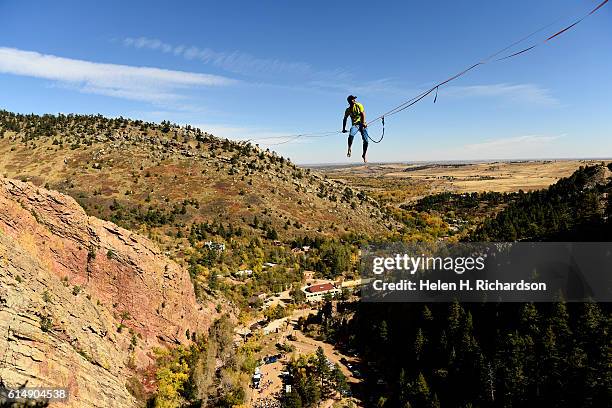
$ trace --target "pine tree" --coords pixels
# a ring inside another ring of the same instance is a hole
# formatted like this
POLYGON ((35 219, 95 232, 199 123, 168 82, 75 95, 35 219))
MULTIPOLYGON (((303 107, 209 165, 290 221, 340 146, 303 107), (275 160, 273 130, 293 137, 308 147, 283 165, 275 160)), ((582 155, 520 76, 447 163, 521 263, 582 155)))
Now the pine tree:
POLYGON ((286 394, 283 400, 283 407, 286 408, 302 408, 302 400, 298 392, 294 391, 290 392, 290 393, 286 394))
POLYGON ((426 322, 432 322, 433 320, 433 314, 428 306, 426 304, 423 306, 422 317, 423 321, 426 322))
POLYGON ((336 364, 333 369, 331 373, 331 378, 335 386, 335 390, 341 393, 347 392, 349 388, 346 376, 344 374, 338 365, 336 364))
POLYGON ((560 352, 558 346, 556 332, 550 324, 543 332, 542 343, 542 358, 540 364, 542 368, 541 373, 541 386, 537 386, 536 396, 542 395, 552 403, 556 403, 558 395, 562 391, 561 386, 561 381, 563 374, 561 369, 560 356, 560 352))
POLYGON ((426 380, 422 372, 419 372, 415 381, 412 385, 412 396, 413 406, 418 407, 427 407, 430 402, 430 390, 426 380))
POLYGON ((540 337, 540 321, 537 309, 533 303, 526 303, 521 307, 520 316, 520 332, 524 340, 525 353, 524 356, 524 371, 528 381, 529 387, 528 394, 533 397, 536 396, 540 385, 539 383, 541 378, 540 371, 540 366, 538 363, 538 351, 537 342, 540 337))
MULTIPOLYGON (((584 384, 584 406, 599 406, 604 399, 608 398, 612 389, 612 372, 610 369, 610 362, 612 359, 610 348, 611 343, 609 325, 610 320, 605 318, 600 307, 597 303, 585 303, 581 305, 581 310, 577 320, 576 337, 576 341, 580 349, 584 351, 587 365, 584 369, 584 376, 582 380, 584 384)), ((573 362, 577 362, 579 352, 575 349, 573 362)))
POLYGON ((378 336, 380 341, 383 346, 387 345, 389 341, 389 337, 388 328, 386 320, 383 320, 380 324, 378 331, 378 336))
POLYGON ((520 325, 521 331, 525 334, 535 338, 538 336, 540 329, 539 323, 539 318, 537 309, 533 303, 526 303, 522 305, 520 313, 520 325))
POLYGON ((559 347, 561 351, 566 351, 572 340, 572 333, 569 324, 569 314, 565 302, 555 302, 552 306, 551 315, 549 319, 549 323, 556 337, 557 346, 559 347))
POLYGON ((208 287, 212 290, 216 290, 218 287, 218 276, 217 272, 213 270, 213 271, 210 272, 208 282, 208 287))
POLYGON ((319 385, 317 381, 314 377, 310 376, 305 379, 304 384, 302 388, 302 402, 304 406, 311 406, 319 402, 321 398, 321 390, 319 385))
POLYGON ((511 406, 516 404, 520 406, 524 404, 527 398, 526 394, 528 387, 529 378, 526 374, 525 365, 525 358, 531 341, 520 335, 517 330, 506 335, 498 351, 497 357, 499 362, 500 385, 499 383, 500 396, 506 404, 511 406))
POLYGON ((423 352, 426 340, 423 334, 422 328, 418 328, 416 333, 416 337, 414 343, 414 352, 415 358, 418 362, 421 359, 423 352))
POLYGON ((329 374, 329 367, 327 362, 327 358, 325 355, 323 348, 320 345, 317 349, 316 353, 315 366, 315 370, 320 381, 321 387, 322 389, 324 382, 327 378, 329 374))
POLYGON ((449 333, 452 339, 456 339, 456 337, 464 312, 462 307, 456 299, 449 305, 448 320, 448 325, 449 333))
POLYGON ((404 368, 402 368, 399 375, 398 382, 398 398, 399 406, 402 407, 410 406, 410 403, 409 403, 411 387, 408 381, 404 368))
POLYGON ((436 392, 435 394, 434 392, 433 397, 430 406, 432 408, 439 408, 441 407, 439 399, 436 392))

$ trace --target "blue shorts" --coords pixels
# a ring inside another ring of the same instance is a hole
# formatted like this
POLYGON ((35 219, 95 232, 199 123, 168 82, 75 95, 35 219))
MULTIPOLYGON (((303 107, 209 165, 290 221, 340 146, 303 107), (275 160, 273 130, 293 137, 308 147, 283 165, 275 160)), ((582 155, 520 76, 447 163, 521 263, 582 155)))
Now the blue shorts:
POLYGON ((349 133, 349 142, 353 143, 352 142, 354 137, 359 131, 361 134, 362 140, 364 145, 367 146, 368 144, 368 135, 367 128, 364 127, 360 124, 356 124, 351 127, 349 133))

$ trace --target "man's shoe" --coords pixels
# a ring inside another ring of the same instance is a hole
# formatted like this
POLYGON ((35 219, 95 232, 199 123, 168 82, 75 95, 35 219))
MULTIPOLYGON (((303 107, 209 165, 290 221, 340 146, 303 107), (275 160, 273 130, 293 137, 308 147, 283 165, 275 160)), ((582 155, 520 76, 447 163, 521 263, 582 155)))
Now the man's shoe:
POLYGON ((349 148, 347 152, 347 157, 351 157, 351 149, 349 148))

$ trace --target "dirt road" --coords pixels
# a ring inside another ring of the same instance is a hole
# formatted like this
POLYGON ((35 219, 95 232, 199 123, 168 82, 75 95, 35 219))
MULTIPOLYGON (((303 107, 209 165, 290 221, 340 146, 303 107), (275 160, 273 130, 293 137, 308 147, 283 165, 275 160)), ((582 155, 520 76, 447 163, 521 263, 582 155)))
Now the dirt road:
MULTIPOLYGON (((256 406, 257 402, 276 398, 283 394, 281 372, 286 369, 286 364, 291 357, 307 354, 315 354, 319 346, 323 349, 326 356, 333 364, 337 364, 345 375, 349 384, 355 385, 361 383, 360 379, 356 378, 346 365, 341 362, 342 360, 354 365, 360 362, 356 359, 336 350, 332 344, 310 338, 297 329, 297 322, 300 317, 304 317, 317 312, 316 309, 301 309, 293 312, 291 316, 271 322, 267 327, 275 329, 265 336, 270 341, 290 344, 296 348, 294 352, 275 363, 262 365, 260 369, 262 374, 262 386, 260 390, 253 390, 251 401, 251 406, 256 406), (294 336, 295 340, 288 340, 289 335, 294 336), (275 332, 278 327, 278 333, 275 332)), ((321 407, 330 407, 339 400, 330 399, 321 403, 321 407)), ((363 407, 362 403, 355 399, 351 398, 356 407, 363 407)))

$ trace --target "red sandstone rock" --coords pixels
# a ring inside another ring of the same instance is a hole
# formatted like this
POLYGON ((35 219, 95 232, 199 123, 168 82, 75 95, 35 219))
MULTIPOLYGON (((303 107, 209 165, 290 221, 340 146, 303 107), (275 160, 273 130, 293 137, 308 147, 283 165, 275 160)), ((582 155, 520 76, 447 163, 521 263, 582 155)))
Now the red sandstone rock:
POLYGON ((0 332, 8 334, 0 337, 0 355, 7 356, 0 364, 0 377, 12 387, 28 380, 28 386, 69 386, 71 394, 68 407, 134 407, 135 401, 125 388, 125 383, 137 370, 153 363, 150 352, 153 347, 189 342, 187 333, 204 333, 214 317, 214 307, 197 303, 188 272, 168 258, 149 240, 109 222, 88 216, 75 200, 70 197, 15 180, 0 179, 0 332), (131 347, 132 337, 136 339, 136 347, 131 347))

